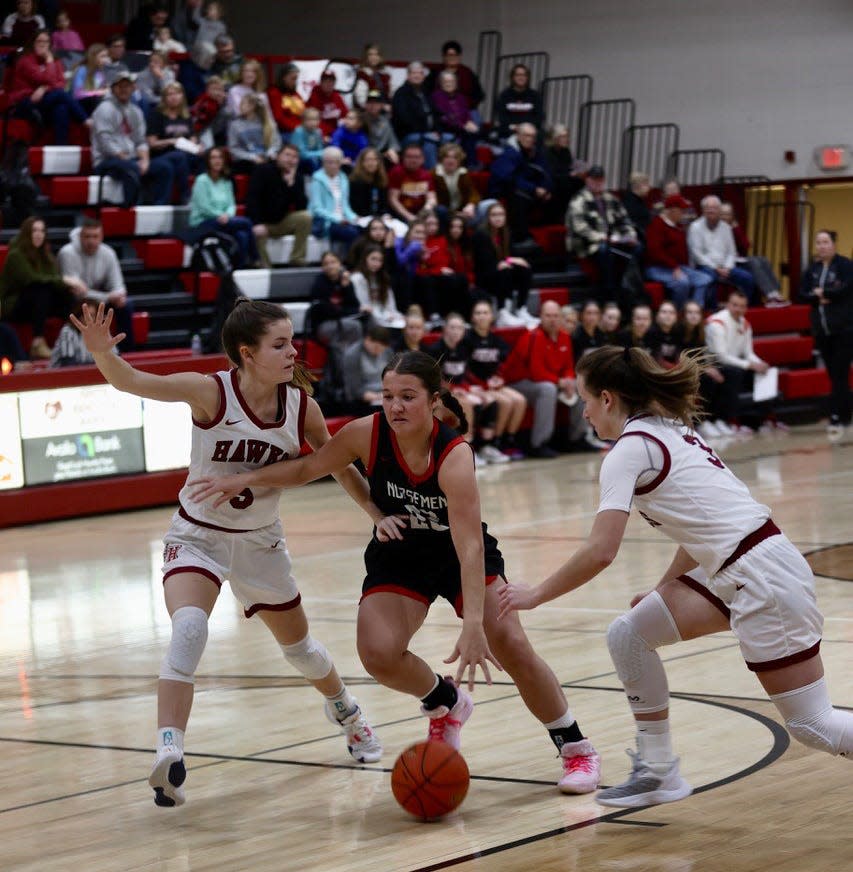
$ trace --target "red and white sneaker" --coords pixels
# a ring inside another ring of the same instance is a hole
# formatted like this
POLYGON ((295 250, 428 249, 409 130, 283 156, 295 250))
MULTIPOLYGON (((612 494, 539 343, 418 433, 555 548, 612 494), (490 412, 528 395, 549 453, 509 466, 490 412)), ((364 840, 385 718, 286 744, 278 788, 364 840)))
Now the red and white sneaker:
POLYGON ((381 742, 369 723, 359 706, 349 716, 342 720, 338 720, 331 704, 327 701, 325 705, 325 713, 330 722, 340 727, 346 738, 347 750, 356 762, 365 764, 378 762, 382 758, 383 748, 381 742))
POLYGON ((446 706, 440 706, 434 709, 427 710, 422 705, 421 710, 430 720, 428 736, 428 741, 444 742, 459 751, 461 743, 460 738, 461 728, 471 715, 474 705, 473 701, 470 695, 459 687, 457 701, 451 709, 446 706))
POLYGON ((563 766, 563 774, 558 783, 558 787, 562 793, 571 794, 585 794, 595 791, 600 783, 601 769, 600 757, 588 739, 584 739, 578 742, 567 743, 562 746, 560 753, 563 766))

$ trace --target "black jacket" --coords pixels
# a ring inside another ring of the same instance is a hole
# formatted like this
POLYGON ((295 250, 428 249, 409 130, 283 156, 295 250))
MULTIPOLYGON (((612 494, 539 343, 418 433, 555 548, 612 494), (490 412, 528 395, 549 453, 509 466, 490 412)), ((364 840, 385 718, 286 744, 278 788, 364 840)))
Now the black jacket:
POLYGON ((395 132, 399 139, 413 133, 427 133, 435 130, 435 120, 432 107, 428 93, 423 86, 418 92, 410 83, 406 82, 395 92, 392 101, 392 119, 395 132))
POLYGON ((252 173, 247 190, 246 211, 253 224, 275 224, 283 220, 289 212, 307 210, 308 204, 305 189, 305 180, 303 174, 297 170, 292 187, 286 185, 280 169, 275 162, 259 165, 252 173))
POLYGON ((322 272, 316 278, 312 287, 311 296, 312 302, 310 312, 310 319, 314 330, 321 323, 325 321, 338 321, 344 317, 358 314, 360 306, 353 289, 351 282, 344 286, 339 283, 333 283, 322 272))
POLYGON ((514 132, 509 126, 524 123, 533 124, 538 130, 542 127, 544 118, 541 94, 534 89, 528 88, 522 91, 509 87, 500 93, 495 103, 499 135, 504 138, 511 136, 514 132))
POLYGON ((802 278, 799 295, 799 300, 812 306, 811 314, 813 331, 821 335, 835 335, 845 332, 853 332, 853 261, 837 253, 830 263, 823 285, 826 304, 822 306, 812 290, 819 285, 823 267, 821 262, 815 261, 805 271, 802 278))
POLYGON ((387 188, 381 188, 367 181, 350 181, 350 194, 349 198, 351 207, 356 214, 363 217, 381 215, 389 211, 388 203, 387 188))

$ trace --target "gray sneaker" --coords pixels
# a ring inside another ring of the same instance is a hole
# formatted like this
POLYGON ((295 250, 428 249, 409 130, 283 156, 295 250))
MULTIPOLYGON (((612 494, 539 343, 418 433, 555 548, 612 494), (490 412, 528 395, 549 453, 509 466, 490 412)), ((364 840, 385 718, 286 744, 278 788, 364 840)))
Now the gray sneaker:
POLYGON ((654 772, 638 752, 626 751, 632 761, 632 769, 628 778, 624 783, 599 791, 594 798, 602 805, 628 808, 643 807, 680 800, 692 794, 692 787, 679 775, 679 761, 677 757, 671 764, 668 771, 662 775, 654 772))

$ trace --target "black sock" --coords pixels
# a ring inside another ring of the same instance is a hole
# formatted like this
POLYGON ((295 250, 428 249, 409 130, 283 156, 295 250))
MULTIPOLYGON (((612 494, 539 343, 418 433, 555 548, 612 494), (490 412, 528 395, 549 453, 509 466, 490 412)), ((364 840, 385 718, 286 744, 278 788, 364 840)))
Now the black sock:
POLYGON ((568 727, 564 727, 548 730, 551 739, 559 751, 564 744, 577 742, 581 741, 585 738, 581 732, 576 720, 568 727))
POLYGON ((438 675, 438 685, 421 700, 426 710, 431 710, 443 705, 450 709, 455 705, 458 698, 457 690, 454 684, 438 675))

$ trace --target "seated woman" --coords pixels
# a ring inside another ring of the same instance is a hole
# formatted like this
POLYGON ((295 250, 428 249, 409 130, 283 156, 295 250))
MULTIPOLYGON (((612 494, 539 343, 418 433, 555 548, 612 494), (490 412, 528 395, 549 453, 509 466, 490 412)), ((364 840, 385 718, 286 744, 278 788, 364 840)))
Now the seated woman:
POLYGON ((447 239, 442 235, 438 219, 434 211, 424 214, 423 221, 426 234, 420 258, 415 270, 413 285, 415 299, 430 316, 430 320, 434 323, 450 311, 468 313, 471 303, 468 280, 466 274, 456 273, 449 264, 447 239))
POLYGON ((357 108, 362 109, 366 107, 368 96, 371 92, 376 92, 382 104, 384 113, 390 112, 391 100, 391 76, 384 64, 379 44, 371 43, 365 46, 361 61, 356 73, 356 82, 352 93, 353 105, 357 108))
POLYGON ((226 106, 226 110, 230 117, 237 117, 240 113, 240 104, 244 96, 252 95, 265 105, 267 112, 271 113, 269 99, 266 92, 266 76, 260 63, 254 59, 246 59, 240 67, 239 80, 228 91, 226 106))
POLYGON ((505 140, 514 135, 518 126, 524 123, 529 123, 541 130, 544 117, 543 106, 541 94, 530 86, 530 69, 523 64, 515 64, 510 71, 509 87, 500 93, 495 104, 496 121, 500 138, 505 140))
POLYGON ((461 147, 455 143, 446 143, 439 149, 439 161, 433 172, 436 199, 439 207, 446 213, 459 213, 469 222, 474 220, 480 196, 467 170, 462 164, 464 153, 461 147))
POLYGON ((364 250, 360 261, 351 278, 354 292, 359 304, 361 312, 369 316, 370 322, 386 328, 398 330, 403 328, 405 320, 397 307, 396 301, 389 277, 384 267, 384 251, 379 245, 369 245, 364 250))
MULTIPOLYGON (((718 367, 709 364, 700 376, 699 393, 702 401, 701 409, 707 416, 696 429, 705 440, 726 435, 732 435, 733 431, 722 418, 722 387, 725 377, 718 367)), ((705 336, 705 317, 702 305, 695 301, 687 301, 682 310, 680 324, 681 331, 680 344, 680 351, 700 350, 708 352, 705 336)))
POLYGON ((586 164, 576 161, 570 148, 570 135, 567 125, 556 124, 551 129, 545 150, 545 155, 552 180, 552 197, 545 205, 546 216, 548 221, 555 224, 563 224, 570 200, 584 187, 583 172, 586 164))
POLYGON ((104 68, 110 58, 105 45, 101 43, 94 43, 87 50, 85 60, 77 66, 72 76, 71 91, 73 95, 88 114, 92 113, 100 101, 109 91, 104 68))
POLYGON ((37 217, 29 217, 23 222, 17 235, 12 239, 0 279, 0 305, 5 320, 30 325, 33 336, 29 352, 31 358, 49 359, 52 351, 45 338, 45 325, 48 317, 68 318, 75 300, 85 300, 88 290, 86 284, 77 278, 60 275, 47 238, 45 221, 37 217))
POLYGON ((266 109, 265 103, 256 94, 246 94, 241 100, 239 106, 239 115, 228 123, 227 143, 231 155, 233 172, 250 174, 257 165, 265 163, 276 156, 281 146, 281 140, 277 129, 266 109))
POLYGON ((473 166, 476 161, 476 145, 479 126, 473 119, 468 97, 457 89, 457 75, 449 70, 443 70, 438 77, 438 86, 431 96, 436 115, 437 125, 443 139, 452 138, 462 144, 469 165, 473 166))
POLYGON ((647 332, 645 339, 647 345, 656 362, 666 369, 671 369, 678 363, 683 346, 681 326, 678 321, 678 312, 674 304, 670 301, 664 300, 656 312, 654 323, 647 332))
POLYGON ((573 355, 576 362, 588 351, 606 344, 606 340, 600 327, 601 309, 595 300, 590 299, 585 302, 581 311, 578 325, 571 334, 573 355))
POLYGON ((497 322, 499 326, 537 326, 539 321, 529 314, 525 304, 532 280, 532 271, 526 259, 510 255, 510 242, 505 207, 497 201, 488 207, 482 226, 475 232, 472 240, 476 286, 497 300, 499 310, 497 322))
POLYGON ((357 223, 358 217, 350 205, 349 179, 341 170, 343 159, 341 149, 331 146, 323 149, 322 167, 313 174, 310 192, 309 209, 313 217, 312 234, 319 238, 328 238, 333 242, 345 243, 345 252, 351 243, 360 235, 361 231, 357 223))
POLYGON ((194 182, 190 202, 190 226, 193 231, 193 238, 199 240, 208 232, 224 233, 234 238, 239 247, 240 257, 237 266, 256 266, 260 260, 250 219, 236 216, 236 204, 225 150, 216 147, 209 150, 205 159, 206 172, 197 176, 194 182))
POLYGON ((489 300, 481 300, 474 304, 471 315, 471 326, 464 339, 469 351, 467 378, 471 392, 480 397, 485 403, 492 399, 498 404, 493 431, 481 433, 484 443, 481 453, 487 462, 503 462, 496 459, 496 453, 501 453, 511 460, 520 460, 525 456, 516 443, 516 438, 525 416, 528 402, 520 392, 507 385, 499 373, 501 366, 510 354, 510 348, 504 339, 492 332, 495 318, 494 310, 489 300))
POLYGON ((411 304, 405 314, 405 323, 402 332, 393 345, 393 350, 398 353, 409 351, 423 351, 422 341, 426 332, 425 320, 423 311, 419 305, 411 304))
POLYGON ((202 161, 194 154, 187 151, 184 147, 178 148, 178 140, 183 139, 198 145, 198 140, 195 136, 183 86, 179 82, 174 82, 164 88, 160 103, 150 114, 147 123, 147 141, 152 159, 159 157, 171 165, 174 175, 174 181, 178 188, 180 203, 185 205, 190 198, 189 176, 202 168, 202 161))
POLYGON ((474 285, 474 269, 470 238, 465 220, 462 215, 453 215, 449 221, 446 234, 448 265, 453 272, 466 278, 469 289, 474 285))
POLYGON ((350 204, 354 212, 360 217, 388 215, 388 181, 383 162, 376 148, 367 147, 363 149, 357 158, 352 172, 349 177, 350 195, 350 204))
POLYGON ((293 133, 302 124, 302 117, 305 110, 305 102, 298 92, 297 87, 300 71, 298 66, 294 63, 287 63, 280 70, 275 85, 270 86, 267 93, 272 114, 283 139, 289 141, 293 133))
POLYGON ((71 120, 82 123, 87 119, 86 112, 73 96, 66 91, 65 74, 63 64, 54 58, 51 49, 51 36, 48 30, 38 30, 25 50, 15 63, 9 88, 9 102, 18 116, 39 120, 53 128, 55 144, 68 145, 71 120))

